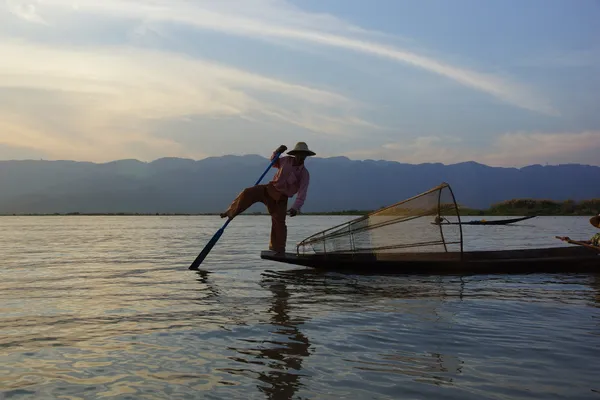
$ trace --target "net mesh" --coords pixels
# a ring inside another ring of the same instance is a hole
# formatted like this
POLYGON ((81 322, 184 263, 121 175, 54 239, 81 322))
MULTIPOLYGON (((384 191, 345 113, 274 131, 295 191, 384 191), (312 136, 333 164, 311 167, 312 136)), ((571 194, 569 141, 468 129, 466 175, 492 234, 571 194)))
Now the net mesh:
POLYGON ((429 191, 337 226, 315 234, 305 239, 296 246, 299 254, 315 253, 319 254, 340 253, 367 253, 376 254, 427 252, 462 252, 462 234, 459 222, 460 220, 458 209, 453 193, 448 184, 444 183, 429 191))

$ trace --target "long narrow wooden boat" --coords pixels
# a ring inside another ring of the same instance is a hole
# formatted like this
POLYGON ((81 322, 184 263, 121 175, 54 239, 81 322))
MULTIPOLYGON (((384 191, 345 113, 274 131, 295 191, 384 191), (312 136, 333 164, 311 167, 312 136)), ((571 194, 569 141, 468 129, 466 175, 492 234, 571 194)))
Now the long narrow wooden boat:
POLYGON ((535 218, 535 216, 527 216, 523 217, 510 219, 496 220, 477 220, 473 221, 451 222, 442 222, 441 225, 459 225, 457 224, 464 225, 505 225, 523 221, 530 219, 535 218))
MULTIPOLYGON (((270 251, 261 252, 261 259, 314 268, 357 273, 425 274, 443 275, 549 273, 600 273, 600 250, 582 246, 486 251, 464 251, 461 216, 453 193, 447 182, 411 198, 373 212, 342 224, 311 235, 297 244, 295 253, 276 254, 270 251), (456 224, 431 224, 432 219, 451 221, 456 224)), ((533 217, 518 218, 519 221, 533 217)))
POLYGON ((307 255, 292 253, 277 255, 271 251, 260 252, 262 259, 319 269, 357 273, 413 274, 440 275, 503 274, 554 273, 600 273, 600 254, 584 247, 556 247, 552 248, 523 249, 519 250, 477 251, 450 253, 396 253, 385 255, 363 254, 311 254, 307 255))

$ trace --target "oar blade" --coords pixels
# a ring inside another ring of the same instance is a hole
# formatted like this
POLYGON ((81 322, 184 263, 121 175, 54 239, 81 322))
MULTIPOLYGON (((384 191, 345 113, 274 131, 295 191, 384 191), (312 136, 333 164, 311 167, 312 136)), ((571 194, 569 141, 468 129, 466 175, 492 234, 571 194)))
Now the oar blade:
POLYGON ((198 270, 200 265, 201 264, 217 242, 223 233, 224 229, 220 228, 215 234, 200 253, 189 267, 189 270, 198 270))

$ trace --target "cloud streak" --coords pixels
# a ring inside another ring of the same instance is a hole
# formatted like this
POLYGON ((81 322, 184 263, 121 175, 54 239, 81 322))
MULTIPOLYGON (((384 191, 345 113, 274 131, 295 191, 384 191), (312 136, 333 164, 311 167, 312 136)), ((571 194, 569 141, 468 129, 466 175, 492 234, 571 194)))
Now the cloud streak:
MULTIPOLYGON (((0 115, 0 146, 20 149, 20 153, 34 154, 47 159, 64 159, 101 162, 117 159, 135 157, 148 160, 162 157, 166 154, 176 154, 183 157, 201 157, 207 155, 199 153, 192 153, 179 144, 171 140, 148 136, 144 131, 124 124, 126 128, 107 125, 105 120, 101 126, 93 126, 93 119, 97 116, 90 116, 83 106, 56 106, 56 96, 38 95, 38 103, 43 108, 54 105, 53 110, 58 110, 60 115, 75 113, 79 117, 70 119, 67 123, 53 123, 55 119, 51 113, 38 113, 35 118, 30 118, 28 114, 5 109, 0 115)), ((80 97, 70 102, 79 104, 80 97)))
POLYGON ((23 20, 44 25, 48 25, 46 21, 37 13, 37 2, 17 0, 6 0, 6 6, 9 11, 23 20))
POLYGON ((221 1, 199 0, 192 2, 177 0, 155 0, 151 2, 140 0, 105 0, 101 1, 81 0, 74 3, 70 0, 45 0, 43 4, 47 7, 51 6, 73 9, 73 4, 77 5, 77 11, 107 15, 113 18, 130 18, 145 22, 166 22, 182 24, 205 30, 210 30, 232 35, 265 39, 282 39, 347 50, 412 66, 447 78, 472 89, 485 93, 511 105, 547 115, 555 116, 559 113, 543 98, 521 84, 514 83, 491 74, 487 74, 456 66, 400 48, 372 41, 377 35, 327 15, 313 14, 302 11, 283 1, 275 0, 225 0, 221 1))
POLYGON ((225 66, 165 52, 121 46, 91 49, 79 47, 39 45, 20 40, 0 42, 0 54, 4 55, 0 68, 0 144, 47 150, 50 156, 94 160, 128 156, 124 149, 141 158, 166 155, 198 158, 202 153, 195 154, 172 140, 160 139, 151 135, 153 123, 190 117, 239 117, 268 122, 274 120, 317 132, 346 135, 361 124, 370 125, 354 116, 355 102, 339 94, 270 78, 225 66), (340 116, 331 118, 332 113, 340 116))

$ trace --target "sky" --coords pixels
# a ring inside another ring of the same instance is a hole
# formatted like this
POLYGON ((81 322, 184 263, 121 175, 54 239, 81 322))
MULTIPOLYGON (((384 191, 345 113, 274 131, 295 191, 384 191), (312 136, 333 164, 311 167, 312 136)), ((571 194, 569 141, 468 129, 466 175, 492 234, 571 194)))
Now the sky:
POLYGON ((600 165, 600 5, 599 0, 509 0, 484 2, 477 0, 372 0, 0 0, 0 159, 60 159, 101 162, 123 159, 153 160, 163 157, 203 158, 228 154, 258 154, 267 157, 282 143, 290 148, 302 140, 320 157, 346 156, 352 159, 381 159, 415 164, 435 162, 447 164, 474 161, 493 166, 520 167, 533 164, 552 165, 570 163, 600 165))

